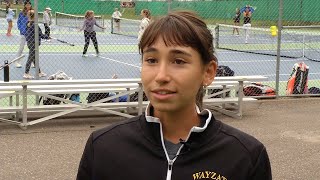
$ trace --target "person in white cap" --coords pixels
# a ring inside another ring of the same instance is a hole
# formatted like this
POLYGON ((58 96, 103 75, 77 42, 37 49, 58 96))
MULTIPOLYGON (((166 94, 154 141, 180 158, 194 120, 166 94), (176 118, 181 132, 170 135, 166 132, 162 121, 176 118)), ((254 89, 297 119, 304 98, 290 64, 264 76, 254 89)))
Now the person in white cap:
MULTIPOLYGON (((51 9, 50 7, 46 7, 44 12, 43 13, 43 21, 45 29, 45 33, 49 38, 50 36, 50 25, 52 24, 51 15, 51 9)), ((46 40, 49 42, 50 42, 50 39, 46 40)))

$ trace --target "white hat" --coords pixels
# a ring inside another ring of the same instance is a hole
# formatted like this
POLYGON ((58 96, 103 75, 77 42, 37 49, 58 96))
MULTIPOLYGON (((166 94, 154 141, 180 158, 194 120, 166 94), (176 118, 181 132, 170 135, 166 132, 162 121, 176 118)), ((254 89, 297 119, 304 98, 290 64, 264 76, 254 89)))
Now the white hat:
POLYGON ((45 10, 47 10, 51 11, 52 9, 50 7, 46 7, 45 10))

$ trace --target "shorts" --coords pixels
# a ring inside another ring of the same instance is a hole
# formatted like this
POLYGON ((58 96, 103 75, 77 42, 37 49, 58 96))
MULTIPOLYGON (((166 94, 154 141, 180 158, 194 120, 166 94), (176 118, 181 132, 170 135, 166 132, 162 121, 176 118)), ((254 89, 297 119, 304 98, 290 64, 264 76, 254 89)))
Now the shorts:
POLYGON ((8 23, 13 21, 13 20, 9 18, 7 19, 6 19, 8 23))
POLYGON ((120 19, 114 19, 115 22, 119 23, 120 21, 120 19))

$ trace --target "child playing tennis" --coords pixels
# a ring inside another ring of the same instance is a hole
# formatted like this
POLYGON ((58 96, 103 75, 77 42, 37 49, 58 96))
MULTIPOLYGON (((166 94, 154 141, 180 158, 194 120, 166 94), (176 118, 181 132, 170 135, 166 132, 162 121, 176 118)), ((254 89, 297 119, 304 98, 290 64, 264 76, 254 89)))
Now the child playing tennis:
POLYGON ((94 11, 88 10, 85 14, 85 19, 83 25, 83 27, 79 30, 82 31, 82 30, 84 31, 85 43, 83 51, 82 57, 87 57, 86 53, 91 39, 95 48, 96 52, 96 56, 99 56, 98 42, 96 37, 96 33, 94 29, 94 25, 102 29, 106 29, 106 28, 99 25, 99 23, 98 25, 94 16, 94 11))
POLYGON ((251 22, 251 17, 252 13, 250 11, 250 6, 247 5, 247 6, 244 13, 243 12, 244 20, 243 18, 244 24, 243 24, 245 35, 245 42, 247 45, 250 34, 251 22))
POLYGON ((141 38, 145 30, 148 26, 150 22, 151 18, 151 12, 147 9, 143 9, 141 12, 142 19, 139 27, 138 40, 140 41, 141 38))
POLYGON ((117 28, 118 32, 120 32, 120 19, 122 15, 120 11, 119 12, 118 8, 115 8, 115 10, 112 15, 112 17, 117 28))
POLYGON ((13 25, 13 19, 15 14, 13 10, 9 7, 11 7, 11 4, 8 2, 6 6, 6 19, 8 23, 7 36, 12 36, 11 32, 13 25))
MULTIPOLYGON (((20 57, 22 54, 25 46, 26 40, 25 34, 27 29, 28 16, 27 15, 28 11, 32 9, 31 3, 27 1, 24 3, 24 7, 23 9, 19 14, 17 22, 17 24, 20 34, 20 42, 19 49, 17 53, 17 57, 20 57)), ((22 67, 21 62, 22 61, 21 59, 16 61, 15 65, 17 68, 21 68, 22 67)))
MULTIPOLYGON (((27 79, 31 79, 35 78, 30 74, 29 75, 30 68, 32 63, 35 64, 35 34, 34 15, 34 10, 29 10, 28 13, 28 19, 29 21, 27 25, 27 28, 25 36, 26 37, 27 45, 29 49, 29 54, 28 59, 26 64, 25 73, 23 76, 23 78, 27 79)), ((50 37, 42 33, 42 31, 40 27, 38 25, 39 33, 39 47, 41 44, 41 39, 49 39, 50 37)), ((45 73, 41 72, 40 67, 39 70, 39 77, 45 77, 46 75, 45 73)))

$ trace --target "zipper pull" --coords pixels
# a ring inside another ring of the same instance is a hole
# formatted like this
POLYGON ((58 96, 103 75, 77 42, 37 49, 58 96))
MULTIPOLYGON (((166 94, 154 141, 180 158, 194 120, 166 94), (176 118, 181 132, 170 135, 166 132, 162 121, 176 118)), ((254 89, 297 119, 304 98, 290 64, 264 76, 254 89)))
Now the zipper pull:
POLYGON ((168 163, 168 169, 171 171, 172 170, 173 162, 171 159, 168 163))

